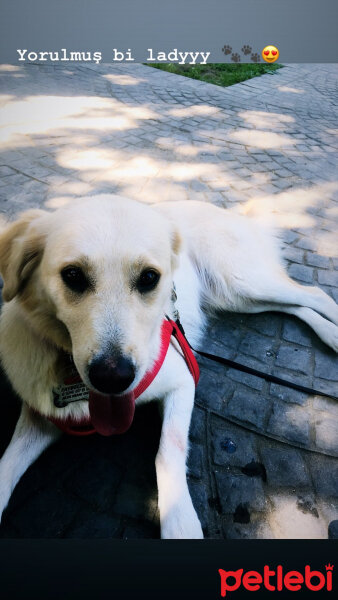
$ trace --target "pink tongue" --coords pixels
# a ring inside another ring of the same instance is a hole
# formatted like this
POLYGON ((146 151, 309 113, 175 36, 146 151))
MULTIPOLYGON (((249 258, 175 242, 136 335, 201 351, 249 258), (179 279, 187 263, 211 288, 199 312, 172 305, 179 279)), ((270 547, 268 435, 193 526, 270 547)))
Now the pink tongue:
POLYGON ((130 426, 133 419, 135 408, 135 400, 132 392, 121 397, 99 394, 91 391, 89 394, 89 410, 92 423, 98 433, 105 436, 109 436, 113 434, 123 434, 130 426))

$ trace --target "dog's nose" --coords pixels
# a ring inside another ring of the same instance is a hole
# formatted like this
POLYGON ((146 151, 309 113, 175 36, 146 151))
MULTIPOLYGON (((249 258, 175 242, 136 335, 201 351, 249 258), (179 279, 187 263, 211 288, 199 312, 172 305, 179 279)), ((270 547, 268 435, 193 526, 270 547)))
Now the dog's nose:
POLYGON ((117 394, 122 392, 130 386, 135 377, 135 369, 130 359, 123 357, 114 358, 105 356, 94 359, 90 365, 88 374, 91 384, 100 392, 107 394, 117 394))

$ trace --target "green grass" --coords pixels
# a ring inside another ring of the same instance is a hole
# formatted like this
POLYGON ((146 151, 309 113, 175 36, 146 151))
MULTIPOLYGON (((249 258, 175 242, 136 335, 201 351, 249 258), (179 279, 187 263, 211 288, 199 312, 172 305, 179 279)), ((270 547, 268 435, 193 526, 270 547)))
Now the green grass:
POLYGON ((157 63, 151 64, 147 63, 149 66, 169 72, 221 86, 226 87, 266 73, 273 73, 283 65, 278 64, 246 64, 211 63, 204 65, 181 65, 174 63, 157 63))

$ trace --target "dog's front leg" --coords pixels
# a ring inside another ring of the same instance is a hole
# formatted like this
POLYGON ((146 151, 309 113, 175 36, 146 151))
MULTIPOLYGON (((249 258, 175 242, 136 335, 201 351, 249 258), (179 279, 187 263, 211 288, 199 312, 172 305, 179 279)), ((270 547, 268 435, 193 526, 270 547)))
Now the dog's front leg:
POLYGON ((33 413, 24 402, 13 436, 9 445, 0 461, 0 522, 2 514, 8 503, 13 490, 21 477, 28 468, 39 456, 45 449, 59 437, 60 433, 56 427, 43 418, 33 413))
POLYGON ((194 399, 195 388, 192 378, 188 373, 186 384, 178 389, 166 395, 163 401, 163 422, 160 443, 156 461, 156 466, 161 526, 161 537, 168 539, 203 539, 203 532, 189 493, 186 476, 186 462, 188 450, 188 435, 194 399))

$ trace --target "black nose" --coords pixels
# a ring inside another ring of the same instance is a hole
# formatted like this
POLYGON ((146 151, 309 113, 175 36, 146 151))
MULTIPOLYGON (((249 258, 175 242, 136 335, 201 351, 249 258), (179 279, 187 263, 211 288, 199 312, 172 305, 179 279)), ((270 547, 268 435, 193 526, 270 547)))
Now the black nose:
POLYGON ((122 392, 130 386, 135 377, 135 370, 131 361, 124 357, 113 358, 109 356, 104 356, 95 359, 91 362, 88 374, 91 384, 100 392, 107 394, 117 394, 122 392))

